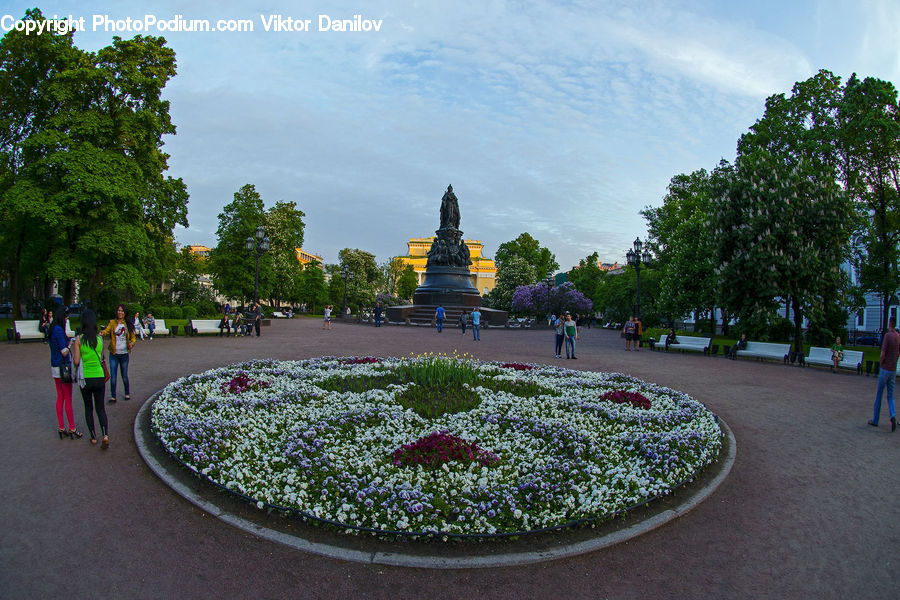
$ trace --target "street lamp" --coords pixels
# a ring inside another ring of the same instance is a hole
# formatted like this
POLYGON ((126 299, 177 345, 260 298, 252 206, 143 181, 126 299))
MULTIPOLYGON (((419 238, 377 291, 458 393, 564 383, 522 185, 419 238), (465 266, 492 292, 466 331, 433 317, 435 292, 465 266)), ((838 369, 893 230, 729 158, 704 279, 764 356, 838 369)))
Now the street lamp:
POLYGON ((550 317, 551 305, 550 294, 554 284, 552 271, 549 268, 546 274, 547 292, 547 308, 548 324, 550 324, 550 317))
POLYGON ((255 249, 256 257, 256 270, 254 294, 254 300, 257 304, 259 300, 258 283, 259 285, 259 261, 261 256, 270 249, 270 241, 266 234, 265 230, 262 226, 258 226, 255 232, 255 238, 252 236, 247 238, 245 245, 248 252, 253 252, 255 249))
POLYGON ((636 291, 635 314, 640 320, 640 297, 639 293, 640 281, 640 271, 642 264, 650 262, 650 254, 645 250, 642 251, 643 244, 638 236, 633 243, 633 249, 629 249, 626 254, 627 263, 635 268, 636 272, 636 291))
POLYGON ((347 282, 353 280, 353 271, 352 273, 346 265, 341 272, 341 276, 344 281, 343 307, 341 315, 341 318, 345 318, 347 311, 347 282))

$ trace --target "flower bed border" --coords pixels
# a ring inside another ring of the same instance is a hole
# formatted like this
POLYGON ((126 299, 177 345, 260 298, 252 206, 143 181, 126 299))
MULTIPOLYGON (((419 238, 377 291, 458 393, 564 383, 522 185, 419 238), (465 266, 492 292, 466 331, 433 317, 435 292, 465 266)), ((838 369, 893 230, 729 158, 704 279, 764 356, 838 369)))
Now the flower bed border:
MULTIPOLYGON (((169 457, 188 473, 222 491, 252 506, 315 525, 323 525, 333 529, 372 534, 379 538, 436 540, 443 539, 468 540, 513 539, 525 536, 556 532, 588 526, 592 527, 673 495, 679 489, 692 482, 708 469, 716 466, 723 460, 722 445, 714 460, 699 468, 664 492, 618 510, 591 517, 576 519, 548 527, 510 532, 480 533, 459 533, 436 530, 410 531, 371 528, 318 517, 298 508, 287 507, 258 500, 223 485, 184 462, 163 443, 153 424, 152 418, 148 418, 150 431, 154 440, 165 453, 169 457)), ((146 405, 149 414, 164 388, 151 396, 146 405)), ((728 432, 722 428, 717 415, 711 411, 724 438, 729 438, 728 432)), ((326 356, 315 358, 345 361, 355 357, 343 357, 326 356)), ((730 464, 726 467, 730 470, 730 464)))

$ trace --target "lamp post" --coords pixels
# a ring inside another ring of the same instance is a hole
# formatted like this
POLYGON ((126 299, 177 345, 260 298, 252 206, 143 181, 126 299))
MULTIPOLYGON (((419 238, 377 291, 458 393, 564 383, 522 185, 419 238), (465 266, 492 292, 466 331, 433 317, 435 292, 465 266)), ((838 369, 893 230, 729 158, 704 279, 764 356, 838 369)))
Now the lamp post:
POLYGON ((259 261, 261 256, 270 249, 270 241, 266 234, 265 230, 262 226, 258 226, 255 232, 255 238, 252 236, 247 238, 245 245, 247 252, 256 252, 256 270, 254 294, 254 300, 257 304, 259 300, 258 283, 259 285, 259 261))
POLYGON ((553 325, 550 322, 551 301, 550 298, 551 290, 553 286, 553 273, 549 268, 546 274, 547 292, 547 307, 548 325, 553 325))
POLYGON ((627 263, 635 268, 636 272, 636 291, 635 314, 640 320, 640 297, 639 293, 640 281, 640 271, 642 264, 650 262, 650 254, 645 250, 642 251, 643 245, 639 237, 633 242, 633 249, 629 249, 626 254, 627 263))
POLYGON ((343 307, 342 309, 341 318, 345 318, 347 310, 347 282, 353 280, 353 274, 346 265, 341 272, 341 276, 344 281, 343 307))

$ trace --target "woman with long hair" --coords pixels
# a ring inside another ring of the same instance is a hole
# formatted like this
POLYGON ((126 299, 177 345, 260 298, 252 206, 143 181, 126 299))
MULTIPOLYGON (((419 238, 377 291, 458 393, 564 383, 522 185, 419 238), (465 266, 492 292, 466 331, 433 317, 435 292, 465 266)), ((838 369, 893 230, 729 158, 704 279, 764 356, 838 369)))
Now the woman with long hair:
POLYGON ((71 439, 81 438, 83 434, 77 430, 75 425, 72 401, 72 381, 62 382, 60 370, 62 366, 71 363, 70 344, 66 334, 66 308, 59 304, 54 311, 49 337, 51 364, 51 375, 54 380, 56 388, 56 410, 58 421, 58 434, 60 439, 67 437, 71 439), (69 428, 65 428, 64 413, 68 420, 69 428))
POLYGON ((75 365, 82 365, 85 386, 80 388, 85 408, 85 417, 92 444, 97 444, 97 436, 95 432, 93 415, 95 410, 100 424, 102 436, 101 448, 105 449, 109 447, 108 430, 108 421, 103 400, 105 388, 105 381, 102 363, 103 342, 98 332, 96 316, 92 310, 88 309, 83 312, 81 333, 75 340, 73 346, 73 360, 75 365))
POLYGON ((116 391, 117 383, 117 372, 121 371, 125 391, 124 400, 130 400, 130 384, 128 376, 128 369, 130 354, 136 340, 134 329, 134 320, 126 318, 126 310, 123 304, 118 304, 116 310, 116 318, 111 320, 107 326, 101 331, 100 336, 110 336, 109 354, 110 372, 110 395, 109 403, 115 403, 117 399, 116 391))

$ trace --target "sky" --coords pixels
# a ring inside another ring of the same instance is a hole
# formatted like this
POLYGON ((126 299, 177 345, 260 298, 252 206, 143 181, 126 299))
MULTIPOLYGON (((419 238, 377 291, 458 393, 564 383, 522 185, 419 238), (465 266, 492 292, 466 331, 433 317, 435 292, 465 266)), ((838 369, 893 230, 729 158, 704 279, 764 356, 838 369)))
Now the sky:
MULTIPOLYGON (((458 197, 464 237, 483 241, 485 256, 493 257, 499 245, 527 231, 553 252, 564 271, 595 251, 603 262, 622 261, 634 238, 647 235, 642 208, 661 204, 671 177, 734 159, 737 140, 762 115, 765 99, 826 68, 845 79, 852 73, 900 83, 900 1, 647 1, 603 2, 484 1, 476 3, 432 1, 130 2, 55 1, 36 4, 46 16, 85 18, 85 27, 74 35, 77 47, 93 51, 110 44, 113 36, 162 35, 176 52, 178 72, 164 90, 177 133, 164 139, 171 176, 184 178, 189 194, 189 227, 175 229, 178 243, 215 246, 218 215, 242 185, 253 183, 269 208, 279 201, 293 201, 305 214, 305 249, 335 263, 342 247, 371 251, 379 262, 407 252, 407 239, 432 235, 439 224, 440 200, 449 183, 458 197), (253 31, 160 31, 153 21, 176 24, 196 19, 252 22, 253 31), (301 21, 301 31, 274 30, 272 15, 301 21), (356 20, 369 31, 334 31, 328 23, 356 20), (133 23, 117 31, 103 29, 130 17, 133 23)), ((22 17, 35 2, 0 2, 0 25, 22 17)))

